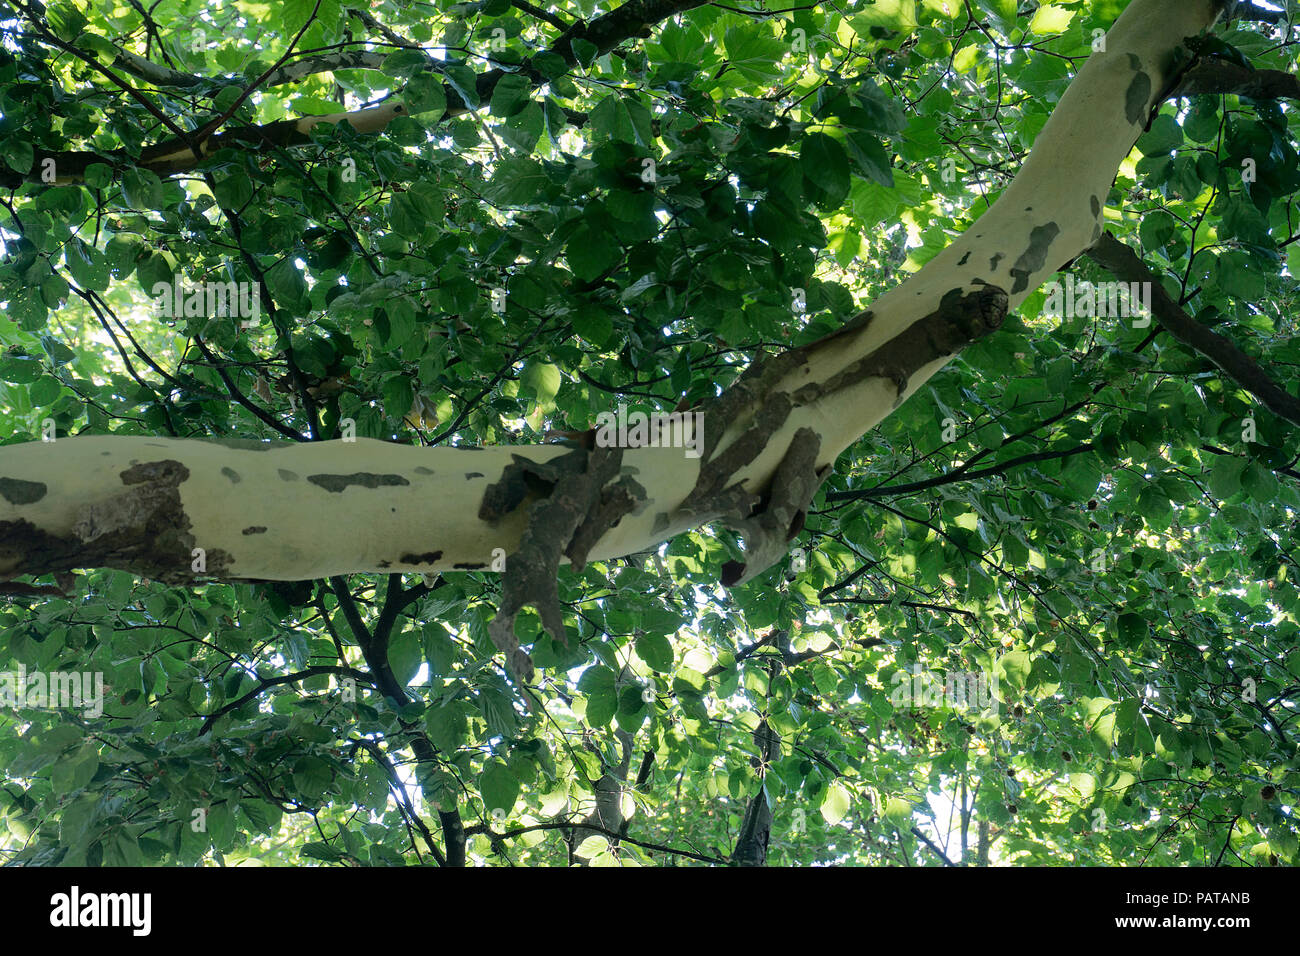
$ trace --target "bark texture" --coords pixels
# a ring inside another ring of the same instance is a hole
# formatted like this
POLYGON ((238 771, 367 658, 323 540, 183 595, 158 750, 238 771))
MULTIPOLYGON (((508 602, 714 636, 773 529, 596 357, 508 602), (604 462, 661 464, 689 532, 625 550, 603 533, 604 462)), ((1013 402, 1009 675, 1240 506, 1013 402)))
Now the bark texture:
MULTIPOLYGON (((420 448, 367 440, 302 444, 224 443, 144 437, 76 437, 0 448, 0 579, 91 566, 117 567, 172 582, 202 577, 291 580, 357 573, 509 568, 500 621, 492 633, 517 675, 526 678, 532 667, 513 637, 514 613, 532 603, 557 639, 565 637, 554 597, 554 570, 561 564, 640 552, 686 529, 720 519, 739 529, 748 550, 745 566, 728 569, 728 581, 748 579, 780 557, 823 477, 842 450, 888 415, 968 343, 996 329, 1006 314, 1065 263, 1086 251, 1102 234, 1102 213, 1115 172, 1177 76, 1182 44, 1212 24, 1221 7, 1215 0, 1134 0, 1069 87, 1010 187, 953 245, 836 332, 817 343, 757 363, 731 389, 703 408, 704 454, 694 459, 677 447, 572 450, 558 446, 420 448)), ((666 5, 643 4, 641 23, 666 5)))

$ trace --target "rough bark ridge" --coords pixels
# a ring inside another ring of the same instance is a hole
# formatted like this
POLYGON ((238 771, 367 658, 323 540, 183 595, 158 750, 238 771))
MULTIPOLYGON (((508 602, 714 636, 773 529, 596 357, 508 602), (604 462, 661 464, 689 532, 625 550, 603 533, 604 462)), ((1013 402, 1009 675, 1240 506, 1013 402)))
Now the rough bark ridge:
POLYGON ((798 531, 808 500, 839 453, 890 413, 966 344, 997 327, 1004 313, 1101 236, 1103 206, 1116 170, 1178 74, 1184 41, 1210 26, 1222 7, 1216 0, 1133 0, 1063 96, 1014 181, 963 236, 836 334, 757 365, 723 396, 704 407, 705 455, 697 460, 674 448, 646 447, 573 452, 557 446, 424 449, 372 441, 240 446, 144 437, 84 437, 0 447, 0 578, 103 564, 171 580, 192 577, 192 552, 202 548, 209 576, 290 581, 353 572, 428 571, 491 567, 496 549, 510 555, 502 616, 493 633, 522 677, 530 666, 513 645, 513 614, 532 603, 561 641, 551 573, 560 564, 634 553, 713 519, 732 523, 747 541, 746 568, 729 568, 728 579, 743 580, 779 556, 785 538, 798 531))
POLYGON ((516 551, 507 558, 500 608, 488 631, 495 645, 505 654, 512 674, 520 681, 530 683, 534 672, 530 657, 519 646, 513 630, 518 613, 526 604, 536 607, 550 636, 567 647, 568 643, 558 598, 556 576, 563 557, 580 570, 591 547, 610 526, 645 502, 645 492, 627 472, 620 476, 621 448, 597 448, 589 452, 581 448, 548 462, 533 462, 519 456, 504 471, 500 480, 485 491, 478 516, 491 523, 509 515, 534 489, 541 497, 528 512, 528 523, 516 551))

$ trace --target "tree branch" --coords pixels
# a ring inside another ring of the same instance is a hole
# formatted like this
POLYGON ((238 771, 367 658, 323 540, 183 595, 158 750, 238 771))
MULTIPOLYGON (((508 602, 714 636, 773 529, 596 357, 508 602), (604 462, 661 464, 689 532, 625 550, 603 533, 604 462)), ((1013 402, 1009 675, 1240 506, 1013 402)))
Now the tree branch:
POLYGON ((228 703, 206 716, 198 735, 202 736, 210 731, 216 720, 225 714, 238 709, 258 697, 266 690, 272 687, 301 681, 311 677, 326 674, 337 674, 351 677, 368 684, 374 683, 371 677, 360 671, 342 665, 320 665, 307 668, 300 672, 268 678, 260 678, 259 685, 236 700, 228 703))
POLYGON ((879 486, 867 489, 827 493, 825 497, 826 502, 868 499, 907 494, 949 484, 1002 474, 1014 467, 1035 462, 1063 458, 1090 451, 1095 447, 1090 443, 1084 443, 1070 449, 1046 451, 1026 454, 983 469, 964 471, 960 468, 948 473, 919 481, 900 485, 879 486))
MULTIPOLYGON (((138 93, 92 58, 73 47, 67 51, 86 59, 145 104, 176 136, 143 150, 137 160, 122 150, 100 152, 35 150, 33 165, 25 175, 6 167, 0 170, 0 187, 15 188, 26 180, 39 181, 44 162, 53 158, 60 182, 80 181, 90 163, 105 163, 117 169, 127 163, 165 176, 190 170, 217 150, 230 147, 258 148, 270 144, 288 146, 310 143, 310 129, 321 122, 336 124, 347 119, 360 133, 376 132, 385 128, 394 116, 407 114, 403 105, 394 104, 346 113, 306 116, 259 126, 236 127, 193 141, 138 93)), ((579 38, 594 45, 599 56, 610 52, 631 38, 650 36, 649 27, 676 14, 704 5, 709 0, 628 0, 620 6, 588 23, 576 22, 563 32, 548 52, 561 56, 570 67, 578 64, 571 43, 579 38)), ((382 54, 343 53, 316 62, 310 71, 294 64, 280 66, 286 81, 315 71, 360 66, 377 69, 384 59, 382 54)), ((551 79, 532 66, 535 55, 510 71, 496 68, 478 75, 474 86, 480 105, 489 102, 498 82, 510 72, 526 76, 536 88, 551 79)), ((474 110, 448 83, 443 86, 448 108, 439 121, 474 110)), ((147 68, 136 59, 127 60, 134 68, 161 76, 155 63, 147 68)), ((272 70, 255 82, 270 86, 280 78, 272 70)), ((361 18, 369 26, 379 24, 371 17, 361 18)), ((429 59, 429 69, 437 69, 437 61, 429 59)), ((415 46, 402 40, 401 46, 415 46)))
POLYGON ((1259 99, 1300 99, 1300 80, 1293 74, 1278 70, 1257 70, 1220 58, 1215 57, 1202 60, 1189 68, 1172 92, 1170 98, 1185 97, 1200 94, 1232 94, 1259 99))
POLYGON ((959 864, 955 863, 916 826, 912 826, 909 831, 923 842, 927 847, 939 857, 946 866, 953 867, 959 866, 959 864))
POLYGON ((1153 318, 1180 343, 1209 359, 1230 378, 1257 398, 1272 412, 1300 427, 1300 400, 1277 385, 1258 363, 1227 338, 1216 333, 1187 315, 1165 291, 1157 275, 1148 268, 1131 248, 1106 232, 1086 254, 1123 282, 1149 282, 1151 286, 1151 310, 1153 318))
POLYGON ((485 824, 477 824, 467 828, 465 832, 467 836, 482 833, 496 846, 499 842, 531 832, 553 830, 580 829, 587 830, 646 849, 680 856, 711 864, 727 864, 726 860, 668 846, 635 839, 596 824, 581 822, 561 822, 530 825, 498 834, 493 831, 485 824))

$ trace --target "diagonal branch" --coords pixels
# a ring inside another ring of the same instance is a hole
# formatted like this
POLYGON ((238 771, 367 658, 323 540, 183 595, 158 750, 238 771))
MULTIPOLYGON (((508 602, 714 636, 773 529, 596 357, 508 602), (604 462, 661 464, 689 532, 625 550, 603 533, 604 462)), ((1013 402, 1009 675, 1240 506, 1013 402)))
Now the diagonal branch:
POLYGON ((349 677, 368 684, 373 684, 372 678, 364 673, 345 666, 337 665, 320 665, 307 668, 299 672, 267 678, 261 678, 258 685, 237 699, 224 705, 205 717, 198 735, 202 736, 210 731, 212 727, 221 716, 236 710, 258 697, 265 691, 273 687, 291 683, 296 683, 312 677, 327 674, 335 674, 349 677))
POLYGON ((965 470, 966 465, 949 472, 926 479, 904 484, 878 486, 865 489, 826 493, 825 498, 826 502, 880 498, 908 494, 962 481, 971 481, 985 477, 1003 475, 1012 468, 1031 463, 1058 459, 1092 451, 1094 446, 1090 443, 1083 443, 1072 448, 1028 453, 982 469, 965 470))
POLYGON ((1228 60, 1216 57, 1202 60, 1189 68, 1171 94, 1170 98, 1184 97, 1200 94, 1233 94, 1258 99, 1300 99, 1300 79, 1288 72, 1277 70, 1256 70, 1228 60))
POLYGON ((1227 338, 1211 330, 1188 315, 1165 291, 1158 277, 1132 249, 1107 233, 1086 254, 1121 281, 1150 283, 1152 317, 1167 331, 1182 344, 1209 359, 1230 378, 1257 398, 1272 412, 1300 427, 1300 400, 1279 386, 1258 363, 1227 338))
MULTIPOLYGON (((412 700, 393 673, 386 653, 392 626, 401 610, 420 596, 441 585, 441 580, 432 588, 422 585, 409 591, 402 591, 399 574, 388 576, 388 588, 384 604, 373 631, 366 627, 344 577, 330 577, 329 582, 379 690, 402 707, 412 700)), ((446 844, 445 861, 448 866, 464 866, 466 858, 466 832, 458 809, 438 810, 446 844)), ((411 747, 419 763, 432 764, 437 761, 437 751, 420 725, 400 718, 399 723, 410 735, 411 747)))

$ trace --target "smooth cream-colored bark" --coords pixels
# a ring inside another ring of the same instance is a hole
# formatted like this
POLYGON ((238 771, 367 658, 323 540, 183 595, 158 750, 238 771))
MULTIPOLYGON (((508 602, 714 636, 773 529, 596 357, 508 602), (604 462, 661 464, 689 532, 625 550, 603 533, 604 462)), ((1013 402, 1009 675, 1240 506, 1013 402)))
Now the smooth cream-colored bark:
MULTIPOLYGON (((258 451, 188 440, 115 436, 69 438, 0 448, 0 577, 103 564, 176 580, 193 576, 194 549, 201 549, 207 572, 222 577, 291 580, 343 573, 495 567, 493 558, 515 552, 537 498, 531 497, 496 521, 478 517, 484 494, 518 455, 535 462, 549 462, 570 451, 558 446, 503 446, 472 450, 411 447, 369 440, 277 446, 258 451)), ((1082 252, 1101 234, 1103 210, 1114 175, 1172 80, 1176 52, 1184 39, 1210 27, 1221 5, 1213 0, 1134 0, 1106 36, 1105 49, 1090 56, 1063 97, 1013 182, 971 228, 920 270, 872 304, 867 321, 811 347, 768 391, 814 396, 794 407, 751 458, 729 475, 754 495, 767 489, 801 428, 818 438, 816 464, 824 467, 952 358, 944 354, 909 372, 904 383, 885 375, 853 378, 826 394, 818 388, 941 311, 945 296, 994 287, 1013 308, 1062 265, 1082 252)), ((682 512, 701 474, 701 461, 678 448, 625 449, 617 472, 645 492, 632 513, 623 514, 590 551, 592 559, 635 553, 714 517, 710 503, 682 512)), ((724 433, 712 458, 745 435, 762 403, 729 410, 730 420, 705 417, 704 430, 724 433)))

